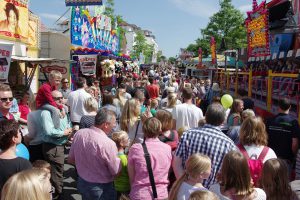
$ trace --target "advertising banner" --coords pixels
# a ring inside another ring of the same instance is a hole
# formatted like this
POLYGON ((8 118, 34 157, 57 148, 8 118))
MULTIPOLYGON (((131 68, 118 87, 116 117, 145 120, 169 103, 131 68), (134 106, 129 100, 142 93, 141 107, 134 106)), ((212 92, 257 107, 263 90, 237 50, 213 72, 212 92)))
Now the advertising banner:
POLYGON ((102 5, 102 0, 65 0, 66 7, 67 6, 73 6, 88 5, 102 5))
POLYGON ((216 42, 214 37, 211 37, 210 46, 211 44, 211 53, 212 63, 213 65, 217 63, 216 48, 216 42))
POLYGON ((267 10, 265 1, 258 6, 254 8, 252 12, 247 12, 248 17, 246 20, 247 33, 248 43, 248 57, 257 57, 266 56, 270 55, 269 35, 268 14, 268 8, 267 10))
POLYGON ((91 16, 89 11, 84 6, 78 7, 72 7, 71 22, 71 43, 74 45, 106 51, 110 51, 114 53, 118 53, 119 49, 119 39, 115 31, 111 31, 111 19, 103 14, 98 14, 95 16, 91 16))
POLYGON ((27 43, 28 37, 28 23, 29 17, 28 6, 26 1, 16 0, 1 0, 0 3, 0 38, 2 39, 20 42, 27 43))
POLYGON ((29 13, 28 33, 28 45, 31 47, 39 47, 40 31, 40 21, 39 17, 31 13, 29 13))
POLYGON ((98 55, 78 55, 78 59, 80 64, 80 68, 83 75, 94 75, 96 72, 97 56, 98 55))
POLYGON ((293 42, 293 35, 292 33, 289 33, 285 34, 279 34, 271 35, 270 38, 270 45, 271 55, 273 55, 275 53, 284 52, 286 54, 291 49, 293 42))
POLYGON ((0 42, 0 82, 7 82, 9 72, 10 68, 11 59, 12 49, 13 45, 11 44, 1 44, 0 42))

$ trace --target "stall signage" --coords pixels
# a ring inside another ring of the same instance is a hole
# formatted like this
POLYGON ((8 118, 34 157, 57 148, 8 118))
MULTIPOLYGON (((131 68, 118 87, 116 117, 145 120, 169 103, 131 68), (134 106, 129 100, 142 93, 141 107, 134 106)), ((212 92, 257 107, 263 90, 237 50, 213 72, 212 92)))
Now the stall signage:
POLYGON ((214 37, 211 37, 211 43, 210 41, 211 49, 211 53, 212 63, 213 65, 217 63, 216 48, 216 42, 214 37))
POLYGON ((79 63, 80 63, 80 67, 82 74, 87 75, 93 75, 97 72, 96 71, 97 55, 78 55, 79 63))
POLYGON ((257 57, 266 56, 270 55, 269 35, 268 14, 268 10, 266 7, 266 2, 264 1, 258 6, 254 8, 252 12, 247 12, 248 17, 246 20, 247 33, 248 43, 248 56, 251 57, 257 57))
POLYGON ((0 82, 7 82, 8 78, 9 71, 10 69, 11 57, 13 45, 11 44, 1 44, 0 42, 0 82))

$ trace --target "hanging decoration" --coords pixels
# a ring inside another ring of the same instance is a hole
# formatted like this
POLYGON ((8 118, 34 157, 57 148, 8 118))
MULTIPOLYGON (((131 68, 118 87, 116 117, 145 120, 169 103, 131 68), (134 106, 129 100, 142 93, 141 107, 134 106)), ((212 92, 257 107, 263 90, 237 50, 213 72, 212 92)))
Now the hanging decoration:
POLYGON ((211 44, 211 53, 212 63, 214 66, 217 62, 216 51, 216 42, 214 37, 211 37, 210 46, 211 44))
POLYGON ((103 4, 102 0, 65 0, 66 7, 67 6, 74 6, 89 5, 101 5, 103 4))
POLYGON ((266 7, 266 2, 264 1, 259 5, 258 6, 256 0, 253 0, 253 10, 249 12, 247 12, 247 17, 246 21, 248 44, 248 57, 259 57, 266 56, 270 55, 269 34, 268 14, 268 10, 266 7))

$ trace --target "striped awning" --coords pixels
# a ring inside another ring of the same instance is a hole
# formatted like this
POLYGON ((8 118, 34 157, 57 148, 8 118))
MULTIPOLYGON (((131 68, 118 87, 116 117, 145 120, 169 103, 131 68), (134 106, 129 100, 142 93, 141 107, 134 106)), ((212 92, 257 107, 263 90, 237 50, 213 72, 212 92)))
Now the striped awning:
POLYGON ((103 4, 102 0, 65 0, 66 7, 67 6, 76 6, 91 5, 101 5, 103 4))

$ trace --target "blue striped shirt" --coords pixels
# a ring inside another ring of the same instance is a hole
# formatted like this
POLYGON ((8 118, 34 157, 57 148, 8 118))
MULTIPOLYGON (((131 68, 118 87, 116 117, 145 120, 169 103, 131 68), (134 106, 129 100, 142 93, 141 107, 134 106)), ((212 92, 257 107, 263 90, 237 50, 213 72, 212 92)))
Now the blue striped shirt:
POLYGON ((204 187, 209 188, 209 186, 215 183, 216 175, 220 171, 222 163, 224 157, 229 151, 233 150, 237 150, 237 149, 233 141, 224 134, 219 127, 214 126, 207 124, 203 127, 195 128, 189 130, 184 133, 182 137, 178 147, 176 151, 176 156, 181 158, 183 166, 184 167, 185 163, 189 156, 196 153, 200 153, 209 156, 212 164, 211 173, 208 179, 203 182, 204 187))

